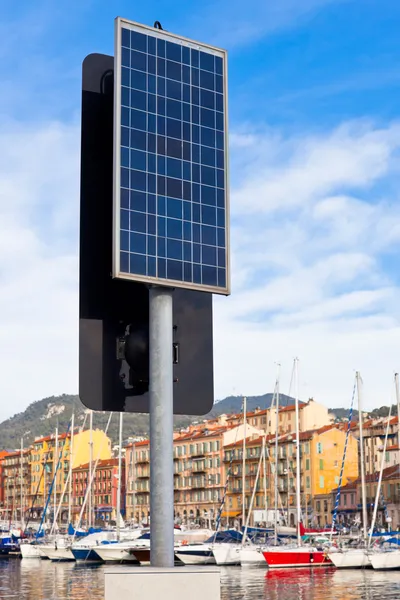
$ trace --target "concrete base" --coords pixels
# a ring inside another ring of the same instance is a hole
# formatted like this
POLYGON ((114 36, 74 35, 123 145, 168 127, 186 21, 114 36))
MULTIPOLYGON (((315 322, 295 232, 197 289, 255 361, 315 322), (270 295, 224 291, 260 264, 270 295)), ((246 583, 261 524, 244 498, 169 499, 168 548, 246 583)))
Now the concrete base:
POLYGON ((121 567, 105 569, 105 600, 220 600, 220 573, 218 568, 212 567, 194 567, 187 566, 174 568, 138 567, 125 568, 121 567))

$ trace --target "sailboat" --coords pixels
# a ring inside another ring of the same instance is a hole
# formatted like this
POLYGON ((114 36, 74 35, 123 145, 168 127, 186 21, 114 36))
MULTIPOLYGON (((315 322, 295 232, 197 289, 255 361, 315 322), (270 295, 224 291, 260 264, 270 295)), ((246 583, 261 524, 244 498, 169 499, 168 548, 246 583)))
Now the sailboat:
POLYGON ((302 542, 300 526, 301 521, 300 474, 300 442, 299 419, 298 375, 298 359, 296 358, 294 364, 295 390, 295 414, 296 422, 295 431, 296 453, 296 488, 297 532, 297 546, 293 547, 289 547, 281 546, 265 548, 262 553, 267 563, 270 568, 316 567, 331 566, 332 564, 323 549, 311 546, 303 546, 302 542))
POLYGON ((355 547, 341 549, 337 549, 328 553, 329 558, 337 568, 364 568, 370 566, 367 549, 367 528, 368 524, 365 476, 364 448, 363 433, 362 400, 362 381, 359 371, 356 374, 356 384, 358 404, 359 424, 360 469, 361 473, 362 509, 362 541, 355 547))
MULTIPOLYGON (((227 566, 240 565, 240 546, 234 538, 228 538, 226 541, 214 544, 212 550, 215 561, 218 566, 227 566)), ((246 487, 246 435, 247 413, 247 400, 245 396, 243 399, 243 436, 242 459, 242 526, 244 526, 246 514, 245 495, 246 487)), ((242 539, 242 535, 240 533, 240 543, 242 539)))
MULTIPOLYGON (((382 548, 370 553, 370 561, 374 570, 400 570, 400 551, 398 547, 393 550, 393 546, 389 544, 388 548, 382 547, 382 548)), ((395 386, 397 406, 398 416, 398 436, 400 436, 400 398, 398 374, 396 372, 395 377, 395 386)), ((374 513, 374 517, 376 517, 376 513, 382 477, 382 469, 381 467, 380 477, 377 490, 377 498, 375 502, 374 513)), ((390 411, 389 413, 388 422, 386 431, 384 452, 382 454, 382 468, 383 466, 383 456, 385 452, 390 420, 390 411)), ((398 540, 395 541, 398 545, 398 540)), ((371 529, 371 535, 372 533, 372 527, 371 529)))
MULTIPOLYGON (((260 473, 261 465, 261 461, 263 461, 264 479, 264 497, 265 511, 267 511, 266 478, 266 466, 265 457, 267 449, 266 442, 268 435, 266 430, 262 440, 262 450, 257 470, 255 482, 248 515, 245 528, 241 547, 239 551, 240 565, 262 566, 266 566, 265 560, 263 554, 265 544, 255 544, 250 541, 247 534, 249 524, 250 514, 253 507, 254 499, 260 473)), ((275 404, 276 418, 275 447, 275 459, 274 474, 275 486, 274 490, 275 494, 275 525, 274 529, 275 539, 275 545, 277 542, 278 524, 277 517, 277 504, 279 495, 278 486, 278 458, 279 418, 279 367, 278 374, 275 383, 273 399, 271 406, 275 404)))

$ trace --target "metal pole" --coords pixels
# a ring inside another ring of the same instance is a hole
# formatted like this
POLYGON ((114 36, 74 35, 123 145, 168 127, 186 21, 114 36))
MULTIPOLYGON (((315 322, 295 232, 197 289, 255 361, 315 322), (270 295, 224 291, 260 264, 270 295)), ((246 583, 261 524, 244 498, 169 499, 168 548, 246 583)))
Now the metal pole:
MULTIPOLYGON (((89 465, 88 482, 91 482, 93 463, 93 411, 90 411, 90 416, 89 423, 90 421, 89 446, 89 465)), ((92 527, 92 491, 91 487, 89 491, 88 506, 88 516, 87 520, 88 528, 92 527)))
POLYGON ((246 463, 246 433, 247 411, 247 399, 245 396, 243 399, 243 417, 244 421, 243 434, 242 460, 242 527, 244 527, 246 522, 245 517, 246 510, 245 507, 245 493, 246 475, 245 471, 246 463))
POLYGON ((56 427, 55 440, 55 447, 53 455, 53 466, 54 488, 54 505, 53 528, 55 532, 56 527, 56 523, 57 501, 57 469, 59 457, 58 456, 58 423, 56 427))
POLYGON ((69 474, 69 478, 68 501, 68 524, 72 523, 71 519, 72 515, 72 477, 73 469, 74 463, 73 465, 74 458, 73 454, 74 436, 74 413, 72 413, 71 424, 70 450, 69 474))
POLYGON ((122 467, 122 443, 123 421, 123 414, 121 411, 119 421, 119 444, 118 467, 118 476, 117 497, 116 508, 117 536, 117 540, 120 541, 120 522, 121 500, 121 489, 122 467))
POLYGON ((279 423, 279 374, 280 366, 278 366, 278 376, 276 381, 275 390, 276 425, 275 440, 275 449, 274 482, 274 541, 276 546, 278 539, 277 531, 278 525, 278 502, 279 498, 278 485, 278 465, 279 423))
POLYGON ((399 381, 399 377, 398 373, 395 373, 395 390, 396 394, 397 412, 398 429, 397 436, 398 440, 397 438, 398 445, 400 445, 400 398, 399 381))
POLYGON ((296 357, 295 362, 295 407, 296 429, 296 497, 297 529, 298 544, 300 545, 301 543, 300 524, 301 520, 301 484, 300 471, 301 467, 300 456, 300 440, 299 411, 299 403, 298 364, 298 360, 296 357))
POLYGON ((368 522, 367 511, 366 490, 365 473, 364 455, 363 432, 362 405, 362 389, 360 373, 358 371, 356 375, 358 398, 359 427, 360 447, 360 469, 361 477, 362 499, 362 523, 363 537, 366 542, 367 539, 367 526, 368 522))
POLYGON ((287 503, 287 513, 286 522, 287 526, 289 526, 290 518, 289 520, 290 499, 290 469, 288 451, 289 446, 287 446, 286 455, 286 460, 287 480, 287 499, 286 497, 287 503))
POLYGON ((267 479, 266 458, 266 435, 265 437, 264 435, 262 444, 263 462, 263 482, 264 500, 264 504, 265 522, 267 522, 268 514, 268 510, 267 489, 267 479))
POLYGON ((149 364, 150 420, 150 525, 151 547, 151 565, 157 567, 174 567, 174 498, 173 475, 173 314, 172 310, 173 302, 173 290, 160 287, 149 287, 149 364))
POLYGON ((21 444, 20 465, 20 521, 22 531, 24 529, 23 516, 23 436, 21 439, 21 444))

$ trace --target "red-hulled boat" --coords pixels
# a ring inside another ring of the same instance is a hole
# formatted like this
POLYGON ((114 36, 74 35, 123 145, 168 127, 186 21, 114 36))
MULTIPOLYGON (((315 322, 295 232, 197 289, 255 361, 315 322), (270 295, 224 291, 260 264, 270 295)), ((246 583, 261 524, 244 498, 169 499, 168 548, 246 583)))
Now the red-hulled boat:
POLYGON ((270 568, 289 568, 312 567, 332 567, 332 563, 325 552, 312 547, 303 546, 303 547, 288 548, 282 547, 276 547, 263 551, 263 555, 267 563, 270 568))

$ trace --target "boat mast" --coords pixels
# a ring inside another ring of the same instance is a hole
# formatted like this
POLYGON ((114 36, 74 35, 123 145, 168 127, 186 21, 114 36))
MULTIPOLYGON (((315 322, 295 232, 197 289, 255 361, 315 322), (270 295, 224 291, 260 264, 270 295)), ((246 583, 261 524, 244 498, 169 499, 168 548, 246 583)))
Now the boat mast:
POLYGON ((390 403, 388 418, 385 435, 384 444, 382 452, 379 476, 374 505, 374 509, 372 519, 368 542, 368 547, 370 547, 372 539, 373 530, 375 525, 377 514, 381 489, 383 472, 385 459, 385 455, 387 447, 387 443, 390 426, 392 403, 390 403))
POLYGON ((294 362, 295 370, 295 377, 294 381, 295 387, 295 409, 296 429, 295 427, 296 435, 296 497, 297 529, 298 544, 301 544, 300 524, 301 520, 301 500, 300 455, 300 438, 299 415, 299 393, 298 370, 298 358, 296 358, 294 362))
POLYGON ((23 531, 24 527, 24 523, 23 502, 23 437, 21 437, 21 441, 20 462, 20 520, 21 528, 23 531))
POLYGON ((53 528, 55 532, 56 526, 57 501, 57 470, 59 457, 58 456, 58 423, 55 432, 55 450, 53 456, 54 490, 54 505, 53 528))
POLYGON ((400 398, 399 381, 399 377, 398 373, 395 373, 395 385, 396 399, 397 405, 398 435, 398 445, 400 445, 400 398))
POLYGON ((266 455, 266 439, 267 433, 263 438, 262 450, 263 462, 263 484, 264 500, 265 522, 266 524, 267 522, 268 507, 267 490, 267 478, 266 455))
POLYGON ((68 524, 72 523, 71 522, 72 514, 72 475, 74 456, 73 457, 74 433, 74 413, 73 411, 71 421, 71 426, 70 449, 69 473, 68 504, 68 524))
POLYGON ((243 416, 244 420, 243 433, 243 438, 242 461, 242 527, 246 526, 245 525, 245 490, 246 476, 245 472, 246 460, 246 438, 247 406, 247 398, 243 396, 243 416))
POLYGON ((357 371, 356 375, 358 399, 359 426, 360 460, 361 481, 362 501, 362 525, 363 537, 366 542, 367 539, 367 525, 368 521, 367 512, 366 491, 365 474, 364 455, 363 432, 362 403, 362 380, 359 372, 357 371))
POLYGON ((119 444, 118 467, 118 481, 117 492, 116 513, 117 529, 117 541, 120 542, 120 522, 121 500, 121 490, 122 468, 122 444, 123 422, 123 414, 124 413, 120 412, 119 419, 119 444))
MULTIPOLYGON (((93 454, 93 436, 92 432, 93 428, 93 411, 90 411, 89 425, 90 429, 89 438, 89 454, 90 452, 89 461, 89 465, 88 482, 91 481, 92 474, 93 454)), ((89 491, 88 506, 88 528, 92 527, 92 492, 91 487, 89 491)))
POLYGON ((274 477, 274 539, 276 545, 277 543, 278 513, 278 502, 279 498, 278 489, 278 452, 279 430, 279 380, 280 366, 278 363, 278 369, 275 387, 275 406, 276 414, 275 425, 276 429, 275 434, 275 454, 274 477))

